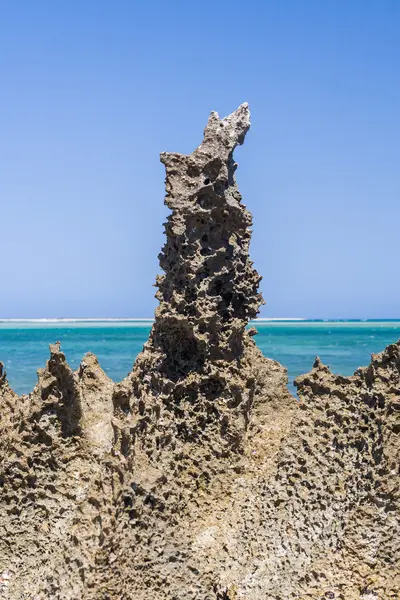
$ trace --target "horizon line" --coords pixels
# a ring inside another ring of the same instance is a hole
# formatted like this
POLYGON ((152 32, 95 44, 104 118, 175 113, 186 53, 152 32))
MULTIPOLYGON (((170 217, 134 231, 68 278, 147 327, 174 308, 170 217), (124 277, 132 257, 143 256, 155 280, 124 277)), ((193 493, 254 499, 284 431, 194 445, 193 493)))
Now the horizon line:
MULTIPOLYGON (((146 318, 140 317, 107 317, 103 318, 81 317, 77 318, 69 317, 63 317, 61 318, 0 318, 0 323, 52 323, 95 322, 154 322, 155 318, 151 317, 146 318)), ((299 317, 257 317, 254 319, 250 319, 249 322, 262 321, 268 322, 291 321, 301 322, 308 321, 328 322, 341 321, 347 322, 352 321, 360 322, 381 321, 400 321, 400 317, 384 318, 363 318, 359 317, 349 318, 339 317, 321 318, 299 317)))

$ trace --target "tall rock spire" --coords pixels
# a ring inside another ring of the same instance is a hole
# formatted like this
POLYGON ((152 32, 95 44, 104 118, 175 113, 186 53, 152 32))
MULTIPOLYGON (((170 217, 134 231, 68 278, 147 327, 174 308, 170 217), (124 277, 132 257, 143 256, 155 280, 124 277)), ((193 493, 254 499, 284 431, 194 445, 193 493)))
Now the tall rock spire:
MULTIPOLYGON (((166 242, 158 258, 164 273, 157 278, 159 306, 156 310, 154 326, 142 353, 138 357, 129 381, 134 383, 135 394, 140 397, 143 408, 140 423, 148 420, 147 411, 160 414, 164 433, 168 429, 174 445, 196 440, 197 446, 192 455, 204 452, 203 441, 216 456, 232 451, 240 453, 255 398, 255 381, 251 364, 256 357, 265 362, 245 326, 255 317, 263 300, 258 290, 260 279, 249 257, 252 218, 242 201, 234 176, 236 168, 233 153, 238 144, 242 144, 250 125, 249 109, 246 102, 225 119, 212 112, 205 129, 203 143, 189 155, 162 152, 161 161, 166 167, 166 204, 172 210, 165 225, 166 242)), ((121 394, 117 392, 118 402, 132 392, 129 385, 124 394, 122 385, 121 394)))
POLYGON ((249 106, 245 103, 223 120, 214 112, 210 115, 201 145, 191 154, 161 153, 161 161, 166 167, 166 204, 172 211, 166 223, 166 243, 159 257, 164 274, 157 278, 159 306, 156 312, 156 320, 151 343, 167 355, 166 369, 171 378, 177 378, 193 369, 200 368, 206 360, 234 360, 242 355, 244 329, 249 320, 257 315, 262 300, 258 290, 260 276, 253 268, 249 256, 252 218, 241 201, 234 174, 237 166, 232 154, 238 144, 242 144, 250 125, 249 106))

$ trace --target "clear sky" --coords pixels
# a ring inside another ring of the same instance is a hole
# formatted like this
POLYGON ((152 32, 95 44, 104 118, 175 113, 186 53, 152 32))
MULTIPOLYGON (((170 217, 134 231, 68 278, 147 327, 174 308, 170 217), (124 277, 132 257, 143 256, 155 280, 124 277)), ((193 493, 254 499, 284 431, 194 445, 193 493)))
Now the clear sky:
POLYGON ((262 290, 267 303, 260 314, 265 317, 400 317, 400 2, 396 0, 213 0, 191 1, 80 0, 0 2, 0 247, 1 263, 0 318, 73 317, 151 317, 155 306, 153 282, 159 269, 157 255, 163 242, 164 199, 164 171, 158 157, 162 150, 190 153, 200 142, 209 111, 216 110, 223 117, 247 100, 252 112, 252 129, 236 155, 239 166, 237 177, 244 201, 255 217, 251 256, 263 277, 262 290))

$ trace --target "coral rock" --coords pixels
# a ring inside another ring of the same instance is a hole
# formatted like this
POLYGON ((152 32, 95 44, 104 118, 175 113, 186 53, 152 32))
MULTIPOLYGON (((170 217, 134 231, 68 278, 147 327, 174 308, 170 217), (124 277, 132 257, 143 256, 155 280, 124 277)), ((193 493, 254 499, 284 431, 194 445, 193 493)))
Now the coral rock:
POLYGON ((399 597, 399 477, 400 341, 372 358, 371 365, 349 377, 334 375, 318 358, 311 372, 297 379, 299 402, 288 393, 286 370, 276 362, 264 357, 253 341, 257 330, 245 327, 257 315, 262 299, 258 290, 260 278, 249 259, 251 216, 243 204, 235 180, 234 148, 243 142, 250 125, 248 105, 244 104, 224 120, 212 112, 201 144, 191 155, 164 153, 160 157, 166 169, 166 205, 172 210, 165 227, 167 241, 159 257, 163 274, 157 277, 159 304, 150 336, 127 379, 115 385, 101 369, 94 355, 86 355, 76 373, 70 369, 58 343, 52 346, 46 367, 38 372, 38 384, 29 396, 18 397, 10 388, 0 362, 0 600, 32 600, 189 600, 394 600, 399 597))

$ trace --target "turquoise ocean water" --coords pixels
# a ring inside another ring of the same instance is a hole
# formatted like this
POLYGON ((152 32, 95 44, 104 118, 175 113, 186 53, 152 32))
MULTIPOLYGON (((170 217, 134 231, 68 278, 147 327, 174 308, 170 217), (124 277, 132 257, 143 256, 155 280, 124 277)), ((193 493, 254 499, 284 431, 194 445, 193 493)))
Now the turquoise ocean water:
MULTIPOLYGON (((49 354, 48 344, 59 340, 72 368, 77 368, 85 352, 91 351, 96 354, 102 367, 109 376, 116 381, 123 379, 131 369, 134 361, 147 338, 151 327, 151 321, 129 321, 29 322, 0 322, 0 359, 5 365, 11 386, 17 393, 28 393, 36 383, 36 369, 44 366, 49 354)), ((359 366, 367 366, 371 353, 380 352, 389 344, 400 339, 400 319, 391 321, 258 321, 253 323, 260 333, 254 338, 265 355, 282 363, 288 370, 290 386, 293 392, 292 382, 295 377, 310 370, 317 354, 335 372, 350 376, 359 366)))

